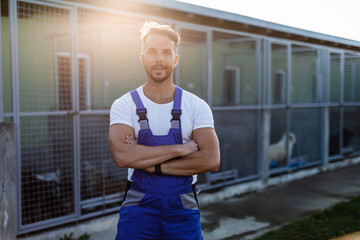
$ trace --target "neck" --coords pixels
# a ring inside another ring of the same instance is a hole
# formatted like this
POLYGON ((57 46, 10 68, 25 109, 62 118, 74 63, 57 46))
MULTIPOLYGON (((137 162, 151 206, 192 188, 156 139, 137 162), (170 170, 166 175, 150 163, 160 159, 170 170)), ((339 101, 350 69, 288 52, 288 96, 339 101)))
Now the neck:
POLYGON ((175 88, 175 86, 172 81, 168 81, 158 82, 150 81, 148 80, 143 87, 144 95, 152 101, 156 103, 162 104, 171 102, 174 98, 175 88))

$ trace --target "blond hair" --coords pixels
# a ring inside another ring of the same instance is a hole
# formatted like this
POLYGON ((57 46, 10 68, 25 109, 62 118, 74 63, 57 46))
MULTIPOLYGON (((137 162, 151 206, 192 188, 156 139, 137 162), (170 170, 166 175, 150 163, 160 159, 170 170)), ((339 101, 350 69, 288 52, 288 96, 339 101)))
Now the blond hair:
POLYGON ((144 45, 144 43, 148 36, 152 34, 157 34, 166 36, 175 43, 175 46, 177 50, 177 46, 180 41, 180 37, 178 33, 169 26, 167 25, 162 25, 154 21, 145 21, 145 22, 141 30, 140 31, 141 33, 140 37, 142 41, 142 45, 144 45))

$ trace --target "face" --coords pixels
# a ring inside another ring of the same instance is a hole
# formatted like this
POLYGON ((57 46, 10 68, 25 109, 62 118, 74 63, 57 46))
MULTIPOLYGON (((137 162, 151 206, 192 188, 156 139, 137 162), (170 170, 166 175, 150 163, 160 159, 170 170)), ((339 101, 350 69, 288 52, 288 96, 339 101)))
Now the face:
POLYGON ((143 52, 140 57, 143 65, 147 74, 148 79, 152 80, 156 82, 162 82, 168 80, 172 81, 173 71, 176 66, 178 60, 178 56, 175 51, 175 43, 166 36, 155 34, 153 34, 148 36, 144 43, 143 48, 143 52))

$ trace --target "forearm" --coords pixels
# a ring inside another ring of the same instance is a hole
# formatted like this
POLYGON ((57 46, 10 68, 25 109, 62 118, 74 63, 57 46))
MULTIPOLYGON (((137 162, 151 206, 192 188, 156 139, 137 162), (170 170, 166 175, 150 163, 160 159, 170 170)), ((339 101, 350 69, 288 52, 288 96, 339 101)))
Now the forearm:
POLYGON ((147 146, 135 144, 118 144, 117 149, 112 149, 113 157, 116 163, 120 167, 128 167, 136 169, 144 169, 155 165, 159 163, 162 163, 170 159, 180 156, 181 150, 179 145, 173 145, 151 146, 147 146))
POLYGON ((161 164, 161 169, 163 174, 179 176, 189 176, 206 172, 216 172, 218 169, 220 161, 220 157, 218 153, 202 150, 204 151, 198 151, 191 154, 185 157, 172 159, 161 164))
POLYGON ((193 139, 197 142, 199 151, 194 152, 182 158, 172 159, 161 164, 161 168, 163 173, 168 175, 189 176, 206 172, 216 172, 220 165, 220 154, 219 143, 215 132, 213 128, 201 128, 193 131, 193 139))

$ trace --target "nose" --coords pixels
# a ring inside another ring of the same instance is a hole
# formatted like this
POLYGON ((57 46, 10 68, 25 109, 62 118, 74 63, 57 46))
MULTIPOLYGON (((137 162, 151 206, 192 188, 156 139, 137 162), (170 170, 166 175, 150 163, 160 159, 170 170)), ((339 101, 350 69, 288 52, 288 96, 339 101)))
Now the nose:
POLYGON ((158 62, 164 62, 164 55, 160 52, 158 52, 155 57, 155 61, 158 62))
POLYGON ((164 61, 164 59, 162 55, 160 53, 157 58, 157 62, 163 63, 164 61))

